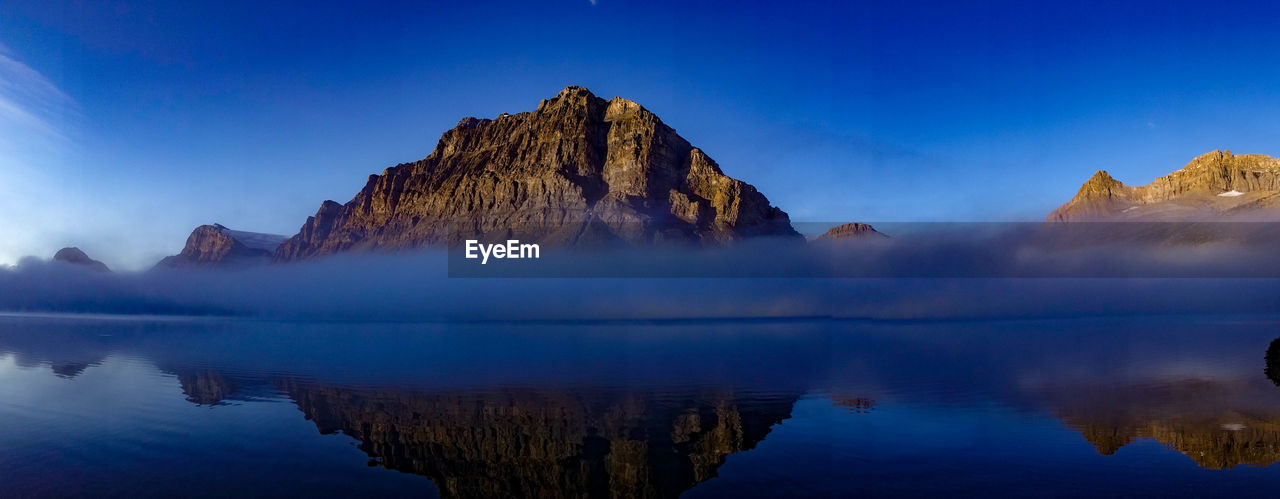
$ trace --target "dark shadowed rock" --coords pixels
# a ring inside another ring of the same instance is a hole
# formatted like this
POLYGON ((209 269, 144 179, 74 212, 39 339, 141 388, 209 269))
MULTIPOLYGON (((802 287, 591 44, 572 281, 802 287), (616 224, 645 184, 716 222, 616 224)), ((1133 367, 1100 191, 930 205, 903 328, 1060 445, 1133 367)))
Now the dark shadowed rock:
POLYGON ((1280 338, 1277 338, 1269 344, 1264 357, 1265 362, 1264 373, 1268 379, 1272 381, 1276 386, 1280 387, 1280 338))
POLYGON ((291 261, 350 251, 386 251, 444 245, 477 238, 515 238, 548 245, 582 245, 606 243, 641 244, 672 242, 682 244, 717 245, 752 236, 778 236, 800 240, 786 215, 749 184, 724 175, 715 162, 638 103, 617 97, 607 101, 580 87, 569 86, 531 112, 501 115, 494 119, 467 118, 442 136, 434 150, 424 160, 397 165, 369 178, 364 188, 346 205, 329 201, 274 253, 276 261, 291 261))
POLYGON ((53 260, 87 267, 97 271, 106 272, 110 271, 108 267, 102 262, 93 259, 77 247, 67 247, 59 250, 54 256, 53 260))
POLYGON ((231 230, 219 224, 198 226, 189 236, 183 249, 179 254, 164 258, 155 267, 160 268, 229 267, 268 263, 275 249, 287 237, 276 235, 231 230))

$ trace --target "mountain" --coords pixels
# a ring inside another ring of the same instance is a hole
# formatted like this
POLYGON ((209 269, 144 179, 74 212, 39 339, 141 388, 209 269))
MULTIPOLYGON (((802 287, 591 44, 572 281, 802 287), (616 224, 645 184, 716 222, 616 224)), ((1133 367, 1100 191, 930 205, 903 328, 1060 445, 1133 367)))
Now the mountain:
POLYGON ((199 226, 190 234, 182 251, 178 254, 164 258, 155 267, 160 268, 225 267, 257 264, 270 262, 273 251, 288 237, 279 235, 237 231, 229 229, 219 224, 199 226))
POLYGON ((530 112, 500 115, 495 119, 466 118, 442 136, 431 154, 417 162, 400 164, 370 177, 362 190, 345 205, 329 201, 274 253, 276 261, 292 261, 351 251, 383 251, 444 245, 468 239, 517 239, 551 245, 585 245, 605 243, 644 244, 667 242, 717 245, 756 235, 801 239, 786 215, 751 185, 725 175, 712 159, 639 104, 619 97, 606 101, 582 87, 569 86, 530 112))
POLYGON ((821 241, 859 239, 869 237, 882 238, 887 236, 875 230, 871 225, 863 223, 847 223, 833 227, 814 240, 821 241))
POLYGON ((85 266, 94 270, 102 272, 108 272, 111 270, 103 263, 91 258, 79 248, 73 247, 61 248, 54 256, 52 260, 71 264, 85 266))
POLYGON ((1127 186, 1101 170, 1082 185, 1075 197, 1048 215, 1048 221, 1111 220, 1178 221, 1197 220, 1276 220, 1280 214, 1280 159, 1260 154, 1235 155, 1230 151, 1213 151, 1196 158, 1182 168, 1143 186, 1127 186))

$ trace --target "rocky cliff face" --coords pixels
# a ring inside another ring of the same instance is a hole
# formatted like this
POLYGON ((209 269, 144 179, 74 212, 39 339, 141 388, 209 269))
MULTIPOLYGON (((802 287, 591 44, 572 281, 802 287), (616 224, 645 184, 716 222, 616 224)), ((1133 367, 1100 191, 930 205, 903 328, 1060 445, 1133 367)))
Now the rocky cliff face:
POLYGON ((160 268, 225 267, 257 264, 269 262, 276 247, 285 240, 285 236, 237 231, 231 230, 219 224, 198 226, 189 236, 183 249, 179 254, 164 258, 155 267, 160 268))
POLYGON ((109 268, 102 262, 92 259, 88 255, 78 248, 74 247, 61 248, 54 256, 52 260, 87 267, 94 270, 104 272, 110 272, 109 268))
POLYGON ((1082 186, 1074 198, 1051 213, 1047 218, 1051 221, 1129 219, 1156 220, 1178 220, 1228 217, 1239 218, 1257 215, 1270 220, 1280 206, 1280 159, 1258 154, 1235 155, 1228 151, 1213 151, 1196 158, 1184 167, 1143 186, 1127 186, 1100 170, 1082 186))
POLYGON ((551 245, 577 245, 615 242, 637 244, 668 242, 718 245, 751 235, 799 238, 786 215, 749 184, 724 175, 714 161, 637 103, 617 97, 607 101, 580 87, 570 86, 529 112, 488 119, 467 118, 442 136, 434 150, 422 161, 397 165, 369 178, 364 188, 346 205, 327 200, 299 231, 275 252, 276 261, 301 260, 345 251, 396 250, 440 245, 478 238, 515 238, 551 245))

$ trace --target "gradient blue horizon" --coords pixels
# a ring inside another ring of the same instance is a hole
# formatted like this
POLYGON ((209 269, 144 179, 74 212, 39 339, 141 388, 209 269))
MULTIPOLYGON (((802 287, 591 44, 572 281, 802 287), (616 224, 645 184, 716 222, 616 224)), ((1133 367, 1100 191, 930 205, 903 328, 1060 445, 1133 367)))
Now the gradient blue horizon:
POLYGON ((13 2, 0 12, 0 265, 30 254, 47 258, 60 246, 76 245, 115 268, 139 269, 178 251, 193 226, 217 222, 240 230, 293 234, 326 198, 346 202, 361 188, 368 174, 427 155, 440 135, 464 117, 528 111, 567 85, 584 85, 602 97, 623 96, 639 102, 717 160, 728 174, 752 183, 797 221, 1037 220, 1066 199, 1098 168, 1127 183, 1144 184, 1213 149, 1278 155, 1280 132, 1280 8, 1265 2, 891 2, 705 3, 564 0, 544 2, 332 3, 13 2))

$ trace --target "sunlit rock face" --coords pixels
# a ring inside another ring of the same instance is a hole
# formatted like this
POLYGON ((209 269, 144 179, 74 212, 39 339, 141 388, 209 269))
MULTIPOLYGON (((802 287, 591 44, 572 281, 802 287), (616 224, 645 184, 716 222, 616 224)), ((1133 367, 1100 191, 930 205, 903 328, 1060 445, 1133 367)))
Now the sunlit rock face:
POLYGON ((581 390, 505 390, 475 393, 426 393, 401 390, 357 390, 283 382, 280 386, 322 433, 341 432, 359 441, 359 447, 377 463, 387 468, 430 477, 445 497, 673 497, 714 476, 729 454, 751 449, 764 438, 772 426, 789 417, 796 397, 738 398, 728 393, 634 393, 581 390))
POLYGON ((1118 220, 1168 221, 1229 219, 1280 221, 1280 159, 1260 154, 1235 155, 1230 151, 1213 151, 1196 158, 1182 168, 1142 186, 1127 186, 1101 169, 1082 185, 1075 197, 1048 215, 1049 221, 1118 220))
POLYGON ((199 226, 190 234, 182 251, 178 254, 164 258, 155 267, 160 268, 194 268, 233 267, 260 264, 269 262, 274 251, 286 238, 285 236, 231 230, 219 224, 199 226))
POLYGON ((751 185, 725 175, 714 161, 637 103, 617 97, 607 101, 580 87, 571 85, 530 112, 501 115, 495 119, 466 118, 442 136, 432 153, 420 161, 397 165, 369 178, 364 188, 345 205, 328 200, 275 254, 276 261, 293 261, 346 251, 395 250, 442 245, 472 238, 512 238, 552 245, 679 243, 700 245, 721 244, 752 236, 775 236, 799 239, 786 213, 774 206, 751 185))

